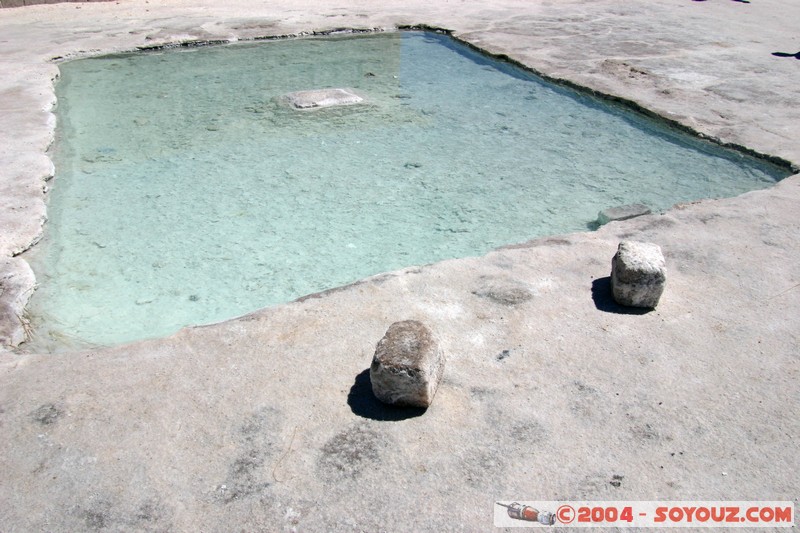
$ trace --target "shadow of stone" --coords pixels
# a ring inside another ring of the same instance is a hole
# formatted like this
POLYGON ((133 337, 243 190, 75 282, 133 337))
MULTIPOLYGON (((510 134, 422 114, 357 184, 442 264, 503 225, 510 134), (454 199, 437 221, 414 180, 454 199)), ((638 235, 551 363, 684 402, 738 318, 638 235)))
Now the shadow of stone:
POLYGON ((597 309, 604 312, 633 315, 641 315, 649 313, 653 309, 645 308, 629 307, 618 304, 614 299, 611 287, 611 276, 595 279, 592 283, 592 298, 597 309))
POLYGON ((348 395, 347 401, 353 413, 364 418, 380 421, 399 421, 420 416, 426 412, 426 408, 414 407, 401 407, 388 405, 381 402, 373 395, 369 368, 357 375, 348 395))
POLYGON ((777 52, 773 52, 771 55, 778 57, 791 57, 800 60, 800 52, 795 53, 777 52))

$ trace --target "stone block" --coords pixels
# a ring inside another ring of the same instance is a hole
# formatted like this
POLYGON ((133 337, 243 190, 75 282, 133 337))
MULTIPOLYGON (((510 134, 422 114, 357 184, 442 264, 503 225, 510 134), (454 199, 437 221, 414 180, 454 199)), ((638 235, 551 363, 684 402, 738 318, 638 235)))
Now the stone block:
POLYGON ((666 272, 665 261, 660 247, 656 244, 631 241, 624 241, 619 244, 617 252, 612 260, 611 285, 614 299, 618 304, 632 307, 655 308, 664 290, 666 279, 666 272))
POLYGON ((445 357, 436 339, 427 326, 418 321, 409 320, 392 324, 377 345, 370 369, 370 376, 373 392, 378 399, 384 403, 401 406, 428 407, 431 403, 443 374, 445 357))
POLYGON ((334 106, 349 105, 359 103, 364 100, 350 89, 335 88, 333 89, 323 89, 294 92, 285 95, 286 99, 293 108, 303 110, 334 106))
POLYGON ((651 214, 650 208, 643 204, 631 204, 605 209, 599 212, 597 222, 599 225, 603 225, 613 221, 618 221, 625 220, 644 215, 651 214))

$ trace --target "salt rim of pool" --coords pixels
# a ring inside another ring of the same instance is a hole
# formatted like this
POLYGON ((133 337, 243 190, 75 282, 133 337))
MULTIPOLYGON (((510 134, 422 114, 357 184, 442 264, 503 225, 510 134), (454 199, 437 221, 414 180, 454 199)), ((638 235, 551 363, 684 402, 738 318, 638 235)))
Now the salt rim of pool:
MULTIPOLYGON (((703 134, 683 124, 653 112, 630 100, 605 94, 590 88, 560 79, 554 79, 516 62, 502 55, 498 56, 487 52, 468 42, 455 38, 460 43, 479 51, 487 56, 514 64, 543 78, 548 81, 580 91, 602 99, 620 103, 645 115, 656 119, 673 127, 687 132, 699 138, 709 140, 725 148, 731 148, 738 152, 764 160, 792 171, 798 170, 791 163, 781 158, 761 153, 735 143, 722 142, 715 138, 703 134)), ((162 50, 177 47, 192 47, 227 42, 220 41, 192 40, 149 47, 141 47, 136 50, 144 51, 162 50)), ((355 30, 351 32, 347 30, 336 30, 329 32, 312 32, 308 34, 300 34, 276 37, 269 37, 269 39, 276 39, 299 37, 305 37, 309 35, 335 35, 351 33, 369 33, 371 30, 355 30)), ((25 301, 24 308, 31 291, 24 288, 16 292, 11 291, 10 296, 15 299, 14 306, 20 309, 20 302, 25 301)), ((451 31, 425 26, 399 26, 397 30, 418 30, 433 31, 450 35, 451 31)), ((26 323, 24 316, 18 316, 19 324, 15 325, 19 329, 24 330, 26 323)), ((58 57, 53 60, 57 62, 78 57, 74 55, 69 57, 58 57)), ((104 55, 101 51, 94 51, 90 54, 81 57, 104 55)), ((28 284, 23 280, 20 285, 24 287, 28 284)), ((253 38, 252 41, 263 40, 259 38, 253 38)))

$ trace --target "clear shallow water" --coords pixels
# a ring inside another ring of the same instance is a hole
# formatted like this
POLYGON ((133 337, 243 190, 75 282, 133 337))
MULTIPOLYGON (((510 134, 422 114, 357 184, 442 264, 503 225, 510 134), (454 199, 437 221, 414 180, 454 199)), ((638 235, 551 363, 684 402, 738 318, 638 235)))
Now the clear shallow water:
POLYGON ((392 269, 448 258, 481 254, 495 247, 545 235, 587 229, 602 208, 641 202, 658 211, 693 199, 730 196, 769 186, 789 172, 690 137, 635 114, 541 81, 517 68, 485 58, 442 36, 413 32, 341 38, 320 38, 103 57, 63 63, 57 88, 59 127, 53 157, 58 171, 51 195, 46 238, 31 258, 40 285, 28 308, 38 330, 34 345, 109 344, 168 334, 185 325, 218 321, 392 269), (287 92, 326 87, 350 87, 366 98, 366 104, 309 111, 292 111, 279 100, 287 92))

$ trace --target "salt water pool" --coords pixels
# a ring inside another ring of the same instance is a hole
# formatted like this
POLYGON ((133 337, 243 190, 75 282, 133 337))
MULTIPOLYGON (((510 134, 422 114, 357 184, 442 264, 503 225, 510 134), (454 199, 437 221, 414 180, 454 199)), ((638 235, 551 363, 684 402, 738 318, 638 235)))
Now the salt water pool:
POLYGON ((603 208, 641 202, 657 212, 679 202, 734 195, 769 186, 791 173, 786 169, 694 137, 625 108, 540 79, 527 71, 482 55, 444 35, 422 32, 281 40, 113 55, 63 62, 57 89, 57 139, 50 154, 56 167, 44 240, 28 255, 39 283, 28 309, 35 330, 32 345, 45 349, 117 343, 169 334, 186 325, 215 322, 397 268, 484 253, 496 247, 538 237, 590 228, 603 208), (360 104, 301 111, 286 104, 283 95, 297 90, 348 87, 364 99, 360 104))

